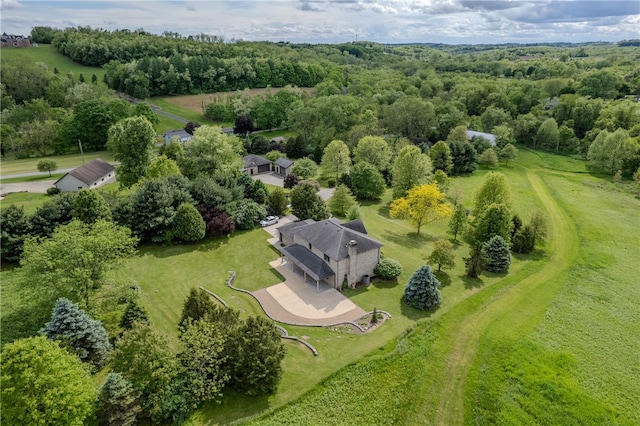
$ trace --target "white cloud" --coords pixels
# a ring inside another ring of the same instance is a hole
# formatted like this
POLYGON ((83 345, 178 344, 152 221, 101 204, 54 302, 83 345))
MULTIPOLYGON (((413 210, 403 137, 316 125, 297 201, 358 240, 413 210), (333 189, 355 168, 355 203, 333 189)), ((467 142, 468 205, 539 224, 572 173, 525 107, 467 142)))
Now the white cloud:
POLYGON ((21 3, 16 0, 0 0, 0 10, 5 10, 18 9, 24 7, 21 3))

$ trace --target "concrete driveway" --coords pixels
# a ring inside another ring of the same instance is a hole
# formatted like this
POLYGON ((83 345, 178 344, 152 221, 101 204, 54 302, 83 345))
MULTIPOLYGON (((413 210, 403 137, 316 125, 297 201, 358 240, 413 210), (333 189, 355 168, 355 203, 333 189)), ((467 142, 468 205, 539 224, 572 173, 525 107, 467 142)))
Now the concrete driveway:
POLYGON ((31 182, 10 183, 4 184, 0 184, 0 194, 7 194, 15 192, 25 192, 42 193, 46 193, 47 188, 53 187, 56 180, 54 179, 52 180, 46 180, 31 182))
POLYGON ((252 175, 251 177, 255 180, 261 180, 263 183, 276 186, 283 187, 283 178, 279 175, 275 173, 261 173, 263 174, 252 175))

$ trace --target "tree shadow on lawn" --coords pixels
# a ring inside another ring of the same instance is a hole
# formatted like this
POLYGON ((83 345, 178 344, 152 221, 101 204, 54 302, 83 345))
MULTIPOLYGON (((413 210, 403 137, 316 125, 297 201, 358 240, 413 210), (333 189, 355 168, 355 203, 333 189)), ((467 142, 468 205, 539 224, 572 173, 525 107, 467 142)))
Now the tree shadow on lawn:
POLYGON ((511 253, 512 257, 517 259, 521 261, 537 261, 541 260, 545 258, 547 254, 545 250, 541 249, 535 249, 533 252, 525 254, 511 253))
POLYGON ((404 316, 409 319, 415 321, 426 318, 430 318, 434 314, 436 310, 431 310, 425 311, 414 308, 405 303, 401 297, 399 301, 400 305, 400 309, 403 315, 404 316))
POLYGON ((439 271, 438 273, 437 269, 435 272, 434 270, 434 274, 441 284, 441 287, 445 287, 449 286, 452 282, 451 278, 447 273, 443 271, 439 271))
POLYGON ((424 248, 424 245, 431 242, 432 243, 438 240, 438 238, 434 236, 427 234, 422 234, 418 235, 413 233, 407 234, 401 234, 388 230, 386 230, 383 236, 383 239, 392 243, 411 249, 420 249, 424 248))
POLYGON ((460 276, 459 276, 462 281, 465 288, 469 290, 472 289, 476 288, 476 289, 480 288, 484 286, 484 282, 479 278, 471 278, 465 274, 460 276))
POLYGON ((390 206, 387 204, 386 204, 379 207, 378 210, 379 215, 387 219, 391 219, 390 214, 390 206))
POLYGON ((228 424, 236 422, 240 420, 258 416, 266 412, 270 407, 269 399, 271 395, 248 396, 240 394, 230 388, 225 388, 223 392, 224 396, 220 403, 208 402, 202 405, 200 409, 192 416, 192 420, 200 420, 199 424, 209 425, 228 424))

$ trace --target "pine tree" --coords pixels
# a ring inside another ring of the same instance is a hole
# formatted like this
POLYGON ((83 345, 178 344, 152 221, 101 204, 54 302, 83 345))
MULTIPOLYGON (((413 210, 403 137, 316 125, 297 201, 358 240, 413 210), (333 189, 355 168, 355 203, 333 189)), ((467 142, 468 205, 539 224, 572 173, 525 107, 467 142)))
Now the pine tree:
POLYGON ((440 305, 442 297, 438 288, 440 287, 440 281, 436 278, 431 270, 430 266, 426 265, 415 271, 404 290, 403 299, 407 304, 415 308, 423 310, 431 310, 435 309, 440 305))
POLYGON ((356 201, 348 187, 344 185, 339 185, 332 196, 328 201, 327 204, 332 214, 337 216, 344 217, 348 214, 347 213, 352 206, 356 205, 356 201))
POLYGON ((60 298, 56 302, 51 319, 39 332, 51 340, 58 341, 64 346, 68 347, 77 354, 81 361, 89 363, 98 368, 104 365, 111 348, 106 330, 100 321, 94 320, 75 304, 68 299, 60 298))
POLYGON ((124 312, 120 322, 120 327, 127 329, 131 329, 136 321, 146 322, 147 323, 149 322, 147 313, 144 308, 137 304, 135 300, 131 300, 127 305, 124 312))
POLYGON ((463 259, 465 263, 465 270, 468 276, 472 278, 477 278, 482 272, 486 263, 486 259, 483 254, 481 247, 477 244, 472 247, 469 257, 463 259))
POLYGON ((511 258, 508 245, 502 237, 498 236, 495 236, 483 244, 482 251, 483 251, 483 255, 486 259, 485 270, 496 273, 504 273, 508 272, 511 262, 511 258))
POLYGON ((123 377, 121 373, 109 373, 106 380, 101 389, 99 400, 99 406, 97 414, 99 425, 104 426, 118 425, 125 426, 137 424, 137 415, 141 412, 141 408, 139 404, 139 396, 130 382, 123 377))
POLYGON ((177 210, 174 219, 173 236, 181 240, 189 242, 197 241, 205 237, 206 229, 206 225, 202 217, 196 208, 191 203, 182 203, 177 210))

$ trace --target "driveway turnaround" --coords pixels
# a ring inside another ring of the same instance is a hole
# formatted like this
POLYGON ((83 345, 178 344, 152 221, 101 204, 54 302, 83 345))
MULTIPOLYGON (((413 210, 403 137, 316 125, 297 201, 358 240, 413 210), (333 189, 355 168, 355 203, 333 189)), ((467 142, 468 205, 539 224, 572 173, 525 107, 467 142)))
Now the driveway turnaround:
POLYGON ((279 259, 269 263, 278 272, 285 277, 285 281, 270 287, 256 291, 252 294, 258 299, 266 313, 273 319, 284 323, 300 325, 327 326, 346 322, 355 321, 367 313, 341 293, 325 284, 321 284, 318 290, 315 282, 304 282, 304 277, 293 272, 288 264, 279 259))

